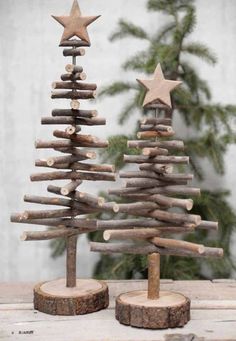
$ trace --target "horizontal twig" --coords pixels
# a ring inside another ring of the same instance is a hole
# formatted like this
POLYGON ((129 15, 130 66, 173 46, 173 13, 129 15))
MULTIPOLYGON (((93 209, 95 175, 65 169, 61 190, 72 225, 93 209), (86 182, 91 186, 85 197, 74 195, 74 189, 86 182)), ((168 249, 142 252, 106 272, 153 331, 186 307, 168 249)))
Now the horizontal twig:
POLYGON ((31 181, 43 181, 71 179, 72 180, 83 180, 102 181, 115 181, 115 174, 110 174, 98 173, 92 172, 94 173, 72 171, 72 172, 55 171, 53 172, 41 173, 37 173, 30 176, 31 181))
MULTIPOLYGON (((85 117, 89 118, 96 117, 98 114, 97 110, 84 110, 62 109, 53 109, 52 112, 52 116, 56 117, 59 116, 64 116, 81 117, 85 117)), ((85 84, 83 83, 78 83, 81 84, 85 84)))
POLYGON ((157 156, 153 158, 149 158, 148 156, 138 155, 124 155, 124 160, 125 162, 136 163, 158 163, 163 164, 167 163, 180 164, 188 164, 189 162, 189 157, 187 156, 157 156))
POLYGON ((104 118, 92 117, 94 118, 78 117, 80 118, 76 117, 77 118, 67 116, 63 117, 63 116, 58 117, 54 117, 48 116, 50 117, 42 117, 41 122, 41 124, 68 124, 85 125, 89 126, 100 125, 104 125, 106 124, 106 120, 104 118))
POLYGON ((108 146, 108 141, 106 140, 101 140, 91 135, 85 135, 79 134, 71 135, 63 131, 57 130, 56 129, 53 133, 53 134, 55 137, 68 139, 75 143, 79 144, 82 147, 91 147, 104 148, 108 146))
POLYGON ((143 140, 145 141, 139 140, 132 140, 127 142, 127 146, 130 148, 143 148, 147 147, 148 148, 152 148, 156 147, 170 149, 184 150, 184 145, 183 141, 178 140, 166 141, 151 141, 143 140))
POLYGON ((169 164, 158 164, 144 163, 139 165, 139 169, 142 170, 149 171, 153 171, 157 173, 158 174, 168 174, 172 173, 173 169, 173 165, 169 164))
POLYGON ((84 80, 88 77, 87 76, 85 72, 81 72, 79 73, 70 73, 62 74, 61 76, 61 80, 64 81, 69 81, 84 80))
POLYGON ((61 42, 59 46, 64 47, 69 47, 67 46, 76 47, 89 47, 90 45, 91 44, 87 42, 82 40, 74 39, 70 39, 72 40, 65 40, 62 42, 61 42))
POLYGON ((205 249, 204 245, 193 243, 188 242, 180 240, 178 240, 164 238, 155 237, 150 239, 151 243, 152 243, 156 246, 161 247, 176 249, 179 249, 185 251, 191 251, 195 253, 201 254, 204 253, 205 249))
POLYGON ((55 197, 51 198, 52 197, 48 197, 33 195, 26 195, 24 196, 24 200, 25 202, 36 203, 46 205, 51 205, 64 206, 71 207, 72 202, 68 199, 59 198, 55 197))
POLYGON ((161 247, 158 247, 154 245, 147 244, 143 246, 138 246, 134 244, 122 243, 104 243, 90 242, 91 251, 109 253, 119 253, 142 254, 147 254, 157 252, 163 255, 185 256, 186 257, 223 257, 223 249, 215 248, 205 247, 204 253, 200 254, 195 253, 190 251, 186 251, 161 247))
POLYGON ((52 91, 51 94, 51 98, 54 99, 90 99, 94 99, 96 96, 96 92, 94 91, 52 91))
POLYGON ((52 88, 55 89, 62 89, 87 90, 95 91, 97 89, 97 85, 93 83, 88 83, 78 82, 72 81, 74 82, 67 82, 64 81, 60 82, 53 82, 52 84, 52 88))
POLYGON ((79 73, 83 71, 83 70, 82 66, 72 64, 68 64, 65 66, 65 70, 70 73, 79 73))
POLYGON ((83 48, 69 48, 71 49, 66 48, 68 49, 63 49, 63 55, 66 56, 84 56, 85 54, 85 49, 83 48))
POLYGON ((46 240, 50 240, 56 238, 63 238, 80 233, 78 229, 68 228, 64 228, 66 229, 59 229, 43 231, 25 231, 21 236, 21 240, 24 241, 31 241, 46 240))
POLYGON ((104 231, 103 236, 104 240, 109 241, 107 240, 114 239, 121 239, 119 240, 128 239, 146 239, 155 237, 160 235, 161 232, 159 230, 152 228, 141 228, 137 229, 117 230, 108 230, 104 231))

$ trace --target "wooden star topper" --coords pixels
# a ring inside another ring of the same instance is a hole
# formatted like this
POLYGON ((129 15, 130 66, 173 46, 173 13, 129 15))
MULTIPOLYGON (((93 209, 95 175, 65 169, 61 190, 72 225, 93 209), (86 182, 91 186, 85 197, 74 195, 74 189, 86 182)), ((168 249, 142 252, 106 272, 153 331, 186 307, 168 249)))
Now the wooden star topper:
POLYGON ((96 16, 92 16, 82 17, 80 9, 77 0, 74 0, 69 16, 56 16, 52 15, 53 18, 57 21, 63 26, 64 26, 64 31, 61 39, 61 43, 64 41, 76 36, 90 44, 90 42, 87 30, 87 26, 97 19, 100 15, 96 16))
POLYGON ((137 79, 137 81, 141 84, 148 90, 146 94, 144 99, 143 106, 145 106, 159 102, 168 106, 171 108, 171 103, 170 92, 175 88, 181 83, 180 81, 176 81, 170 80, 165 79, 160 64, 158 64, 154 72, 154 78, 150 80, 143 80, 137 79))

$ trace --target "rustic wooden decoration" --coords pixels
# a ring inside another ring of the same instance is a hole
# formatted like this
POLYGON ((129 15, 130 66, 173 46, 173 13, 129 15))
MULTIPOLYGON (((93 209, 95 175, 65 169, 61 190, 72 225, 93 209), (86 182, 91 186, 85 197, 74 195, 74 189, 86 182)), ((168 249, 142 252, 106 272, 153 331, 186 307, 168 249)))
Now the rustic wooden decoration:
MULTIPOLYGON (((180 81, 176 81, 170 80, 165 79, 160 64, 158 64, 154 72, 154 78, 151 80, 143 80, 137 79, 137 81, 141 84, 148 90, 144 99, 143 106, 148 106, 146 105, 154 104, 159 102, 170 107, 171 107, 170 91, 174 89, 176 87, 181 83, 180 81)), ((151 131, 153 130, 152 128, 151 131)))
MULTIPOLYGON (((64 27, 64 31, 61 40, 61 44, 73 37, 76 36, 86 43, 90 44, 89 36, 87 30, 87 26, 97 19, 100 15, 96 16, 92 16, 82 17, 80 9, 77 0, 74 0, 69 16, 56 16, 52 15, 53 18, 57 21, 64 27)), ((69 48, 68 53, 64 51, 64 55, 70 55, 71 51, 69 48)), ((78 55, 76 49, 74 54, 74 56, 78 55)), ((78 46, 75 42, 75 44, 71 46, 78 46)))
MULTIPOLYGON (((36 160, 35 166, 50 168, 54 171, 39 173, 31 175, 31 181, 45 181, 62 180, 63 184, 59 186, 48 185, 47 191, 55 196, 50 197, 33 195, 25 195, 24 200, 26 202, 43 205, 58 206, 60 209, 29 210, 11 215, 11 222, 49 226, 50 229, 42 231, 25 231, 20 239, 27 241, 48 240, 55 238, 66 238, 66 278, 38 284, 34 290, 34 308, 49 314, 66 315, 85 314, 108 307, 108 288, 105 283, 91 279, 76 279, 76 261, 77 239, 79 234, 97 230, 97 220, 86 218, 87 214, 105 211, 115 211, 118 206, 114 203, 105 203, 104 198, 79 191, 78 188, 84 180, 95 181, 115 181, 114 167, 110 165, 100 165, 93 162, 96 157, 96 153, 88 148, 103 148, 108 146, 108 142, 91 135, 85 135, 81 133, 83 126, 105 125, 105 119, 99 118, 96 110, 78 109, 79 105, 78 98, 82 102, 87 99, 95 97, 96 84, 82 82, 85 78, 82 73, 83 67, 76 65, 76 58, 85 55, 85 49, 79 46, 90 46, 86 26, 98 17, 81 17, 78 4, 75 0, 69 17, 56 17, 54 18, 65 26, 62 45, 66 47, 63 51, 63 56, 72 56, 72 63, 66 65, 67 75, 61 77, 62 81, 54 82, 52 86, 54 90, 51 98, 67 98, 72 99, 71 108, 63 109, 52 109, 52 116, 43 118, 41 124, 69 125, 64 129, 54 130, 53 134, 56 139, 47 141, 38 140, 35 144, 36 148, 52 149, 53 154, 45 159, 36 160), (65 40, 75 35, 85 40, 65 40), (60 91, 60 89, 69 89, 69 91, 60 91), (53 155, 59 152, 63 154, 59 155, 53 155)), ((107 228, 99 226, 100 230, 107 228)))
POLYGON ((136 169, 132 171, 126 171, 120 172, 120 178, 126 178, 124 188, 110 190, 109 193, 124 198, 128 202, 118 204, 116 211, 129 214, 131 218, 98 222, 97 229, 107 228, 103 235, 105 240, 119 240, 124 241, 119 243, 91 243, 91 250, 107 253, 115 253, 146 254, 148 258, 148 289, 143 291, 133 291, 121 294, 116 300, 116 318, 120 323, 133 326, 154 329, 180 327, 186 324, 190 318, 190 300, 183 295, 175 292, 160 291, 159 285, 160 269, 160 255, 171 255, 189 257, 223 257, 223 250, 168 237, 173 233, 183 234, 192 233, 199 229, 217 230, 218 226, 216 222, 203 221, 200 216, 187 213, 193 208, 193 200, 184 197, 200 195, 200 189, 187 186, 193 175, 178 172, 178 164, 189 164, 189 158, 183 155, 179 156, 171 155, 175 150, 184 151, 184 141, 165 139, 174 134, 171 124, 171 120, 168 116, 170 103, 170 91, 181 82, 165 80, 159 64, 155 70, 154 80, 148 81, 140 81, 148 90, 143 105, 155 113, 152 117, 148 117, 140 121, 140 131, 136 134, 140 140, 128 141, 128 147, 140 149, 140 155, 124 155, 124 162, 136 164, 136 169), (165 118, 159 115, 165 111, 165 118), (176 199, 174 195, 182 195, 176 199), (134 241, 127 244, 127 240, 134 241), (155 109, 153 105, 155 101, 155 109))

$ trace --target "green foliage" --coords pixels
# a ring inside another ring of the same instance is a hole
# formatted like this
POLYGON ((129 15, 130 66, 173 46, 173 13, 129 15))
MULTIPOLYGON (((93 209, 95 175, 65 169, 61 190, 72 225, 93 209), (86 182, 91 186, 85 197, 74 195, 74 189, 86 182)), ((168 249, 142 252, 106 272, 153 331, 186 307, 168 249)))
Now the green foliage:
MULTIPOLYGON (((157 27, 157 31, 150 34, 140 27, 124 20, 119 21, 117 30, 111 36, 112 41, 127 38, 145 39, 147 45, 145 49, 137 52, 122 64, 123 70, 135 71, 135 76, 140 73, 152 74, 157 63, 161 63, 166 78, 182 80, 183 85, 174 91, 173 96, 176 112, 183 123, 191 132, 190 138, 185 139, 186 148, 185 153, 191 157, 191 167, 198 180, 204 180, 206 176, 202 160, 206 160, 210 163, 213 172, 224 175, 224 156, 229 145, 236 142, 236 138, 231 123, 236 117, 236 107, 232 105, 223 105, 211 102, 211 91, 206 80, 202 79, 201 74, 191 62, 193 57, 213 66, 217 60, 215 54, 203 43, 190 41, 190 36, 196 25, 196 13, 193 0, 147 0, 147 10, 154 12, 161 12, 166 15, 166 23, 161 27, 157 27)), ((224 247, 225 257, 219 260, 172 257, 162 257, 161 275, 163 278, 190 279, 220 277, 229 277, 233 265, 230 250, 230 242, 233 230, 236 225, 236 217, 227 199, 230 193, 223 190, 212 191, 202 190, 202 195, 198 198, 194 198, 194 206, 191 213, 200 214, 204 220, 219 221, 219 230, 215 232, 204 230, 197 230, 193 233, 178 235, 174 237, 213 246, 224 247)), ((146 257, 133 255, 102 255, 95 269, 95 275, 100 278, 146 278, 146 257)), ((137 83, 124 82, 115 82, 102 91, 102 95, 116 95, 130 93, 130 99, 123 109, 119 116, 119 123, 123 124, 135 114, 139 113, 141 117, 149 113, 140 108, 145 92, 137 83)), ((122 157, 124 153, 137 153, 136 149, 127 151, 126 143, 132 136, 119 135, 110 137, 110 145, 103 157, 103 161, 109 161, 115 164, 119 170, 123 165, 122 157)), ((94 233, 89 237, 93 240, 97 239, 102 240, 102 235, 94 233)), ((101 215, 101 219, 111 219, 114 215, 101 215)), ((128 217, 124 213, 121 218, 128 217)), ((131 134, 135 136, 136 129, 131 134)))

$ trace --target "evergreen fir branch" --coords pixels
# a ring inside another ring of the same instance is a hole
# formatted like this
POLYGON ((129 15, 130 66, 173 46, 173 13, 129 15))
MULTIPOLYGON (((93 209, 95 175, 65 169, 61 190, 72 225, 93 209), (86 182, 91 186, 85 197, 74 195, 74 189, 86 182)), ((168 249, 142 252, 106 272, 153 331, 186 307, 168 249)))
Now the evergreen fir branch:
POLYGON ((64 238, 55 238, 57 239, 53 239, 50 241, 51 255, 52 258, 56 258, 64 254, 66 246, 66 239, 64 238))
POLYGON ((174 15, 172 14, 175 12, 181 10, 186 10, 193 2, 193 0, 150 0, 147 2, 147 6, 148 10, 153 11, 160 11, 165 13, 166 14, 174 15))
POLYGON ((115 82, 114 82, 110 85, 106 87, 103 87, 101 91, 99 92, 99 96, 102 97, 107 95, 112 96, 126 92, 133 89, 137 89, 138 88, 137 83, 132 82, 128 82, 119 81, 115 82))
POLYGON ((226 151, 226 147, 224 143, 218 135, 217 139, 211 130, 209 130, 196 138, 187 140, 186 142, 187 150, 191 151, 191 153, 200 158, 206 157, 212 164, 215 170, 218 174, 224 174, 224 163, 223 156, 226 151))
POLYGON ((193 30, 196 24, 196 18, 195 7, 193 6, 188 6, 186 9, 186 13, 181 22, 180 23, 180 30, 182 34, 182 38, 185 37, 191 33, 192 33, 193 30))
POLYGON ((148 34, 143 30, 143 28, 136 25, 130 22, 120 19, 119 23, 118 24, 119 27, 118 30, 111 35, 110 38, 111 41, 115 41, 115 40, 124 38, 129 37, 130 37, 149 40, 148 34))
POLYGON ((122 65, 122 68, 125 70, 131 70, 142 71, 146 69, 146 64, 148 57, 149 57, 147 52, 145 51, 140 51, 142 52, 138 52, 135 56, 133 56, 125 61, 122 65))
POLYGON ((182 52, 186 53, 191 54, 198 57, 202 59, 206 62, 210 64, 214 65, 217 61, 216 55, 204 44, 197 42, 193 42, 191 43, 187 43, 182 46, 182 52))
POLYGON ((151 39, 151 42, 154 43, 154 44, 163 42, 163 41, 166 37, 168 35, 175 29, 176 25, 176 23, 175 22, 172 22, 165 24, 157 33, 156 35, 155 33, 151 39))
POLYGON ((116 136, 111 136, 108 138, 109 144, 105 151, 101 151, 100 155, 102 158, 102 162, 107 162, 108 160, 114 164, 117 170, 124 166, 123 157, 123 155, 128 153, 131 154, 139 154, 140 152, 136 149, 128 149, 127 144, 128 139, 133 139, 133 136, 119 135, 114 135, 116 136))
POLYGON ((201 95, 204 95, 208 101, 211 97, 211 93, 210 90, 206 81, 201 79, 195 70, 188 62, 180 60, 180 66, 181 70, 179 74, 180 79, 184 82, 185 85, 187 85, 190 91, 198 95, 198 99, 201 95))

